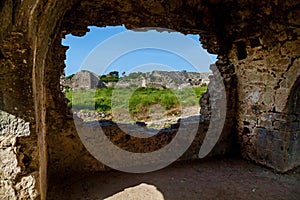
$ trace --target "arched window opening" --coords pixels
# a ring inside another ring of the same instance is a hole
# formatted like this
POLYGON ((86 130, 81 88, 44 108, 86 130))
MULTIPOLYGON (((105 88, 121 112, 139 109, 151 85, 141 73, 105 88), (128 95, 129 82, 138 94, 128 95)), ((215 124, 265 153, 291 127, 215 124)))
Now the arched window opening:
POLYGON ((199 100, 202 95, 207 89, 207 84, 209 81, 210 72, 209 65, 216 62, 216 55, 206 54, 200 53, 195 50, 186 48, 179 39, 184 37, 195 46, 201 49, 198 35, 186 35, 176 32, 158 32, 154 30, 142 32, 129 31, 123 26, 109 26, 104 28, 92 27, 87 27, 91 30, 84 37, 76 37, 72 35, 68 35, 62 40, 62 44, 70 47, 67 53, 65 62, 66 66, 64 79, 66 95, 69 102, 68 104, 76 115, 85 121, 104 120, 111 120, 115 122, 141 124, 138 122, 143 122, 147 128, 156 128, 160 129, 169 127, 183 117, 188 117, 200 114, 199 100), (94 51, 100 51, 108 57, 115 53, 110 51, 117 51, 125 45, 130 45, 136 43, 135 38, 129 35, 144 35, 145 40, 154 40, 159 37, 163 38, 162 42, 165 43, 166 49, 163 44, 161 49, 145 47, 132 49, 125 53, 120 53, 115 59, 108 62, 104 61, 106 57, 100 55, 102 59, 91 58, 94 51), (122 119, 122 115, 126 110, 126 105, 117 105, 115 117, 112 107, 114 103, 112 98, 129 98, 129 103, 130 121, 126 114, 122 119), (94 105, 88 105, 84 96, 91 91, 95 91, 94 105), (72 94, 79 90, 82 94, 77 101, 77 106, 74 106, 72 94), (113 97, 117 87, 122 87, 123 96, 113 97), (168 38, 178 37, 178 47, 174 44, 168 43, 168 38), (128 32, 128 38, 120 42, 117 38, 122 36, 128 32), (196 66, 191 60, 198 55, 199 61, 196 66), (184 48, 186 57, 180 54, 179 48, 184 48), (104 49, 107 42, 111 44, 108 48, 104 49), (126 97, 125 93, 130 93, 131 97, 126 97))

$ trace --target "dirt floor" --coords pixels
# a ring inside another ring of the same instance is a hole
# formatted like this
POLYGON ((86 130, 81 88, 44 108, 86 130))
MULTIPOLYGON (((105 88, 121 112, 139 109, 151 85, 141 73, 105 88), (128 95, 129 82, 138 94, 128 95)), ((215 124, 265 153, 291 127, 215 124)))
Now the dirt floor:
POLYGON ((185 200, 212 199, 217 200, 226 199, 230 200, 245 199, 253 200, 260 199, 280 200, 278 199, 296 200, 300 200, 300 169, 293 170, 285 174, 279 174, 270 169, 265 168, 240 159, 231 158, 215 159, 217 158, 203 161, 198 161, 178 162, 158 171, 142 174, 132 174, 115 171, 103 172, 87 175, 75 175, 61 182, 57 180, 49 183, 49 188, 48 192, 49 200, 57 199, 62 200, 85 199, 94 200, 98 199, 117 200, 163 200, 185 200))

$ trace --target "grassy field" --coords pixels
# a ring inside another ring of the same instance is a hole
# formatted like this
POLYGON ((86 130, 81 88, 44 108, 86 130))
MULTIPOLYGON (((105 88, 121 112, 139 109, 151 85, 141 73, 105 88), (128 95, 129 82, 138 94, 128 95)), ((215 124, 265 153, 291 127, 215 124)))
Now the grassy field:
POLYGON ((69 101, 69 105, 75 110, 95 110, 98 112, 105 112, 108 117, 111 114, 112 106, 116 109, 129 109, 130 114, 137 120, 141 120, 147 116, 150 111, 150 106, 157 104, 161 105, 166 111, 168 115, 177 115, 181 114, 181 107, 190 107, 199 105, 199 100, 202 94, 207 90, 207 86, 200 86, 202 87, 187 88, 175 90, 165 89, 161 89, 148 87, 146 88, 142 87, 137 89, 133 87, 131 88, 116 88, 112 87, 95 89, 91 90, 75 90, 66 92, 66 96, 69 101))

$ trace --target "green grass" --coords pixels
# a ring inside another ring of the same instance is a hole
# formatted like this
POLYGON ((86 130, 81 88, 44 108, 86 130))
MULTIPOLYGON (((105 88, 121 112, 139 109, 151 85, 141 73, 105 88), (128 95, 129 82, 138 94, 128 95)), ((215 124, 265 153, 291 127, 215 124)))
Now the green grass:
POLYGON ((75 90, 66 92, 66 96, 69 101, 69 106, 74 109, 81 110, 95 110, 98 112, 104 112, 108 115, 112 114, 111 113, 112 103, 115 109, 128 109, 131 114, 135 119, 139 120, 145 117, 149 112, 152 105, 158 104, 162 106, 166 111, 170 111, 170 113, 174 113, 174 110, 180 112, 181 107, 186 107, 195 106, 199 105, 199 100, 203 93, 208 89, 205 85, 200 87, 190 88, 186 88, 178 90, 160 89, 151 87, 143 88, 143 87, 136 89, 134 87, 124 88, 120 88, 122 89, 112 87, 95 89, 89 90, 75 90), (113 101, 111 100, 113 95, 113 101))

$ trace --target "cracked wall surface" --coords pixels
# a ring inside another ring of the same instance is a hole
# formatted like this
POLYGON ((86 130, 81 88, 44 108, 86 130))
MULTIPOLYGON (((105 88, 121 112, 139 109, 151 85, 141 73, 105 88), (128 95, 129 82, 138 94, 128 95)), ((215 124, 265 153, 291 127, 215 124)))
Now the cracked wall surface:
POLYGON ((16 117, 3 111, 0 111, 0 118, 1 122, 0 127, 0 199, 35 199, 38 197, 37 184, 35 179, 39 175, 34 171, 32 171, 28 168, 35 168, 37 163, 35 164, 31 163, 30 157, 37 157, 37 152, 27 152, 31 149, 27 149, 24 151, 22 151, 22 144, 19 143, 20 138, 29 137, 30 135, 29 123, 22 119, 16 117))
MULTIPOLYGON (((247 58, 239 59, 233 56, 231 58, 236 67, 236 72, 238 77, 239 119, 239 128, 240 142, 242 146, 242 155, 262 164, 284 171, 291 169, 300 164, 299 155, 299 145, 296 141, 298 136, 293 137, 294 134, 298 135, 300 129, 296 111, 289 110, 289 99, 294 93, 293 88, 300 73, 300 63, 299 57, 300 53, 299 36, 294 35, 289 37, 285 35, 284 38, 279 37, 280 42, 270 45, 266 50, 263 45, 263 41, 255 46, 251 46, 251 42, 245 42, 245 50, 247 54, 247 58)), ((239 51, 236 45, 232 51, 239 51)), ((275 25, 274 31, 280 31, 275 25)), ((297 100, 295 99, 291 102, 295 103, 297 100)), ((289 29, 283 29, 282 31, 286 31, 289 29)))
POLYGON ((17 198, 46 199, 47 175, 56 171, 50 165, 54 162, 60 171, 68 171, 72 166, 72 162, 77 162, 83 171, 85 166, 97 166, 93 170, 100 170, 102 165, 87 152, 78 138, 64 95, 59 84, 60 78, 64 71, 64 61, 67 48, 61 45, 61 39, 68 34, 82 36, 88 32, 88 26, 110 26, 123 24, 130 29, 144 27, 160 27, 172 29, 187 34, 199 34, 203 47, 213 54, 219 54, 216 65, 224 80, 227 102, 227 111, 225 124, 216 152, 221 155, 231 152, 239 154, 246 158, 273 168, 279 171, 285 171, 300 164, 299 151, 299 90, 300 28, 300 2, 292 0, 284 1, 275 1, 191 0, 158 0, 137 1, 129 0, 96 1, 62 0, 25 0, 21 1, 5 0, 0 2, 0 108, 5 114, 1 115, 1 130, 14 130, 13 136, 7 135, 1 136, 1 162, 4 166, 12 166, 13 170, 5 172, 1 169, 1 183, 6 190, 0 192, 4 199, 17 198), (26 127, 3 122, 12 115, 16 119, 26 121, 26 127))

